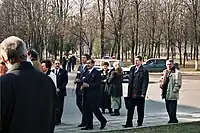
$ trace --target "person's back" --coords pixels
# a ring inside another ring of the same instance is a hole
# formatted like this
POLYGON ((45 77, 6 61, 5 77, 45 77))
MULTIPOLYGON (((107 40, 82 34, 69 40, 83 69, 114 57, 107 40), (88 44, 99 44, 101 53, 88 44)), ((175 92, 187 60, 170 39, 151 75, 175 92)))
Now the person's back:
POLYGON ((54 84, 50 77, 36 70, 31 63, 27 61, 27 52, 26 45, 22 39, 12 36, 5 39, 0 45, 0 55, 5 63, 8 70, 7 74, 1 77, 0 78, 1 107, 0 118, 0 133, 54 133, 55 117, 55 105, 56 89, 54 84))
POLYGON ((55 112, 54 106, 56 90, 53 81, 46 75, 34 69, 31 64, 27 62, 24 62, 19 65, 16 65, 15 68, 8 72, 8 74, 0 78, 1 83, 2 103, 1 108, 2 110, 1 133, 53 133, 54 128, 55 112))

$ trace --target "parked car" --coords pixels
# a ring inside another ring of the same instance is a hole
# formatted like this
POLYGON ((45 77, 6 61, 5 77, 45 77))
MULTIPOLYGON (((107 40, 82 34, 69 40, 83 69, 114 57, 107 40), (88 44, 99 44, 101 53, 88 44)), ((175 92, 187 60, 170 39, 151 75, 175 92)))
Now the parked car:
MULTIPOLYGON (((147 60, 143 65, 144 69, 145 68, 150 72, 161 72, 166 69, 166 63, 167 59, 155 58, 151 58, 147 60)), ((179 68, 179 67, 178 63, 175 63, 174 65, 178 70, 179 68)))
POLYGON ((102 70, 104 62, 108 62, 109 66, 108 68, 111 70, 112 68, 113 70, 114 65, 113 67, 114 62, 119 61, 121 66, 123 70, 123 75, 124 79, 128 79, 129 78, 130 68, 126 67, 124 63, 120 60, 112 59, 95 59, 95 68, 97 68, 97 70, 102 70))

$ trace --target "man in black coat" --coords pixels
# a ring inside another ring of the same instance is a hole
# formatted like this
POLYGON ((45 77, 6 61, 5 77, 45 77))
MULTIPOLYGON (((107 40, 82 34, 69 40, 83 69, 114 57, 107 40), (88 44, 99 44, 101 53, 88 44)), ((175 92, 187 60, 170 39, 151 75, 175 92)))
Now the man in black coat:
POLYGON ((142 62, 142 58, 141 56, 137 56, 135 59, 135 66, 132 67, 130 71, 129 81, 128 90, 128 109, 126 125, 123 125, 123 127, 128 128, 126 127, 131 127, 133 126, 132 121, 135 108, 135 106, 137 106, 137 110, 138 116, 137 126, 142 126, 144 117, 144 116, 145 98, 148 86, 149 80, 149 76, 148 72, 144 67, 143 69, 142 62))
POLYGON ((74 67, 76 64, 76 58, 73 54, 71 58, 70 57, 71 63, 72 71, 74 71, 74 67))
POLYGON ((61 123, 61 118, 63 113, 64 99, 67 94, 66 91, 66 86, 68 82, 68 75, 67 71, 61 68, 60 67, 60 61, 56 60, 54 64, 55 65, 55 69, 52 71, 56 74, 57 88, 56 90, 58 95, 57 94, 56 103, 56 125, 62 124, 61 123))
POLYGON ((62 67, 65 71, 66 69, 67 61, 65 57, 63 57, 62 60, 62 67))
POLYGON ((6 75, 0 77, 1 109, 0 116, 1 114, 0 125, 0 133, 53 133, 55 125, 55 105, 56 89, 54 84, 50 77, 38 71, 33 67, 31 63, 26 61, 28 56, 26 54, 27 52, 25 43, 19 38, 13 36, 6 39, 2 42, 0 46, 1 56, 3 59, 9 70, 6 75))
POLYGON ((77 75, 75 79, 76 87, 76 104, 82 114, 82 120, 80 125, 78 125, 78 127, 82 127, 86 126, 86 118, 84 114, 83 107, 83 90, 80 89, 82 85, 82 83, 80 82, 84 76, 87 71, 87 65, 86 63, 89 58, 90 60, 90 56, 87 54, 83 54, 81 58, 81 62, 82 61, 78 68, 77 73, 77 75))
POLYGON ((88 70, 86 76, 82 80, 83 85, 82 83, 81 90, 82 88, 84 93, 83 97, 83 101, 84 99, 83 105, 86 117, 87 122, 87 126, 86 127, 81 129, 82 130, 88 130, 93 129, 93 113, 101 123, 101 125, 100 129, 104 129, 104 128, 106 125, 107 121, 100 111, 98 106, 99 98, 100 89, 101 79, 101 73, 97 70, 94 67, 94 60, 91 59, 87 61, 87 66, 88 70))

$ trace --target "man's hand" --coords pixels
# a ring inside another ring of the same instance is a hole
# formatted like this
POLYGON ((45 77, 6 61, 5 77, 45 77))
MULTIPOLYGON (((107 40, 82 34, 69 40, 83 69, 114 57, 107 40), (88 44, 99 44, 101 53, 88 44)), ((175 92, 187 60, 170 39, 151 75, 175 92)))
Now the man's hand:
POLYGON ((143 95, 141 95, 141 97, 146 97, 143 95))
POLYGON ((57 88, 56 91, 57 93, 60 92, 60 89, 57 88))
POLYGON ((84 88, 85 87, 89 87, 89 84, 85 83, 83 83, 82 87, 84 88))
POLYGON ((81 80, 77 78, 75 79, 75 83, 82 81, 81 80))

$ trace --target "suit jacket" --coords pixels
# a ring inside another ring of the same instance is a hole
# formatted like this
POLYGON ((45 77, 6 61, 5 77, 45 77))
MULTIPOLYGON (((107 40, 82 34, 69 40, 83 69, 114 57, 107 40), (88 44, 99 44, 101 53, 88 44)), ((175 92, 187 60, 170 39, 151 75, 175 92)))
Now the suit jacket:
MULTIPOLYGON (((79 65, 76 78, 77 78, 81 80, 82 80, 83 76, 84 78, 87 71, 87 67, 83 68, 82 65, 79 65)), ((83 93, 83 92, 80 88, 82 84, 82 82, 77 82, 76 91, 76 95, 82 95, 83 93)))
POLYGON ((66 96, 67 95, 66 90, 66 86, 68 82, 68 74, 66 70, 60 68, 58 73, 56 74, 56 70, 55 68, 53 71, 56 75, 57 86, 57 87, 60 91, 58 93, 59 96, 66 96))
POLYGON ((147 90, 149 81, 149 74, 147 70, 141 65, 137 71, 136 73, 135 70, 135 66, 132 67, 130 71, 129 79, 128 92, 128 97, 134 97, 132 98, 139 97, 142 95, 146 95, 147 90), (136 95, 133 95, 134 94, 136 95))
POLYGON ((53 133, 54 131, 55 109, 55 105, 56 89, 54 84, 50 77, 34 69, 30 62, 21 62, 23 63, 15 64, 8 73, 0 78, 1 105, 0 133, 53 133))
POLYGON ((84 91, 84 101, 89 101, 90 103, 97 104, 97 103, 99 99, 100 88, 101 80, 101 73, 97 70, 94 68, 90 73, 86 75, 85 79, 83 79, 83 82, 87 83, 88 85, 89 83, 89 87, 83 89, 84 91))

